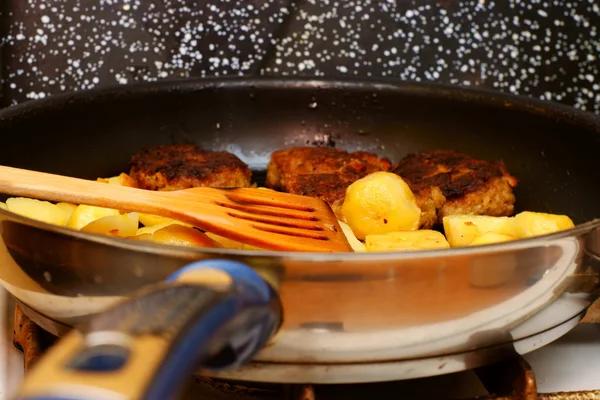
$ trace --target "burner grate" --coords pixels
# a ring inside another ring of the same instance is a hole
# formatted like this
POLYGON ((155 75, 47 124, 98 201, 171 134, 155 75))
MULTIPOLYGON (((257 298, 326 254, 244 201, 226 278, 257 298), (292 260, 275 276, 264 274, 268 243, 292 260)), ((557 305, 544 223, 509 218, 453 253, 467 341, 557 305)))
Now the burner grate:
MULTIPOLYGON (((297 385, 242 383, 196 376, 187 383, 194 394, 191 398, 204 398, 210 400, 308 400, 353 399, 352 394, 358 385, 297 385)), ((600 390, 562 393, 538 393, 534 372, 526 360, 518 355, 508 359, 473 370, 489 395, 477 398, 443 399, 436 400, 600 400, 600 390)), ((55 342, 56 338, 32 322, 17 305, 15 310, 13 343, 24 355, 24 366, 26 371, 34 364, 36 359, 55 342)), ((589 323, 600 323, 600 302, 592 308, 583 321, 589 323)), ((385 383, 366 384, 373 388, 385 387, 385 393, 389 393, 389 385, 385 383)), ((386 397, 397 399, 402 398, 392 391, 386 397)), ((373 390, 373 397, 380 397, 375 394, 379 390, 373 390)))

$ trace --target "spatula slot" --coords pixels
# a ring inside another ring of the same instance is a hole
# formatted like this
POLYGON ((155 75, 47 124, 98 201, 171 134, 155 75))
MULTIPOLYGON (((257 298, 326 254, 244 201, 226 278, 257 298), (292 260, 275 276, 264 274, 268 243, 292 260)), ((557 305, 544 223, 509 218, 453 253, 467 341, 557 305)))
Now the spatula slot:
POLYGON ((324 231, 323 227, 313 223, 307 222, 300 220, 290 219, 276 218, 272 218, 268 216, 264 216, 257 214, 246 214, 231 212, 229 212, 226 214, 232 217, 255 222, 259 222, 267 224, 285 227, 290 227, 294 228, 311 230, 318 231, 324 231))
POLYGON ((319 221, 319 219, 316 215, 307 212, 297 211, 275 207, 265 206, 247 206, 240 204, 216 201, 215 203, 220 206, 238 211, 255 214, 267 215, 276 217, 289 218, 300 220, 313 221, 319 221))
POLYGON ((288 236, 299 237, 318 240, 330 240, 326 235, 320 234, 316 232, 303 230, 292 228, 279 228, 273 225, 253 224, 252 227, 258 230, 267 232, 280 234, 288 236))

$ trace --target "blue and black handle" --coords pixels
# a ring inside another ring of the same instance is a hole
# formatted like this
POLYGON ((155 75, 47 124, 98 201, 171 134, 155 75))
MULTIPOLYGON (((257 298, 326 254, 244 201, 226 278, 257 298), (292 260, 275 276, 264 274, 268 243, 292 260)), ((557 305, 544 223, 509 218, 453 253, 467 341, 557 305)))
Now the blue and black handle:
POLYGON ((280 326, 282 315, 281 303, 275 290, 255 271, 243 263, 227 260, 206 260, 187 265, 162 283, 144 289, 112 308, 94 317, 85 328, 69 333, 45 354, 27 375, 19 394, 18 400, 98 400, 120 399, 165 400, 173 397, 189 374, 198 368, 213 371, 234 368, 247 362, 264 347, 280 326))

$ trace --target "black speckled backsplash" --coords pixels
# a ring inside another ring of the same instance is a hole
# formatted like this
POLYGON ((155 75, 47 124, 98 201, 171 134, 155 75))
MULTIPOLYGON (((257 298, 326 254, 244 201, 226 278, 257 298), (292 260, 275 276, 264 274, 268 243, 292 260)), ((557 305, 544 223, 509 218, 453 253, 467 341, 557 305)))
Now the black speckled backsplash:
POLYGON ((441 0, 435 1, 379 0, 375 1, 313 0, 294 1, 278 0, 214 0, 200 1, 178 0, 2 0, 2 49, 0 60, 2 71, 2 102, 5 106, 62 92, 177 77, 238 75, 369 76, 397 77, 404 80, 429 81, 488 88, 545 99, 600 113, 600 2, 596 0, 441 0))

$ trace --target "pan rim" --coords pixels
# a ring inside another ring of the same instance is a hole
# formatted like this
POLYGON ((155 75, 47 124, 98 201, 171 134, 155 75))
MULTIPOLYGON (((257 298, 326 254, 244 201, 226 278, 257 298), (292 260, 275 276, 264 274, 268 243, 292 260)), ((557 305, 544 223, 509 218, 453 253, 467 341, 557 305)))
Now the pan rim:
POLYGON ((73 104, 100 100, 104 97, 111 97, 117 95, 136 95, 167 90, 171 92, 186 92, 211 89, 242 88, 284 88, 323 89, 332 88, 349 90, 368 89, 379 91, 391 90, 416 96, 442 98, 449 98, 466 102, 476 101, 480 104, 492 106, 501 106, 535 114, 544 114, 551 113, 567 122, 589 125, 589 128, 596 129, 600 134, 600 115, 556 102, 477 87, 469 87, 432 82, 406 81, 395 78, 352 78, 344 79, 301 77, 206 77, 202 78, 190 78, 168 79, 152 82, 139 82, 127 85, 116 85, 73 92, 61 93, 40 99, 30 100, 0 109, 0 121, 20 116, 25 113, 42 110, 56 104, 65 103, 73 104))
MULTIPOLYGON (((99 101, 106 97, 123 96, 133 96, 165 91, 182 93, 202 90, 234 88, 278 88, 361 90, 368 89, 375 92, 398 92, 408 95, 450 99, 468 103, 476 102, 485 106, 511 108, 523 112, 554 118, 566 123, 575 124, 600 133, 600 116, 588 111, 545 100, 484 89, 428 82, 403 81, 395 78, 364 78, 340 79, 305 77, 206 77, 202 78, 174 79, 137 83, 125 86, 119 85, 81 91, 57 94, 43 99, 26 101, 0 110, 0 123, 17 118, 25 118, 31 113, 39 112, 58 104, 82 104, 99 101)), ((551 241, 584 234, 600 226, 600 218, 579 224, 572 228, 561 232, 508 242, 471 247, 401 252, 353 252, 335 253, 258 250, 242 250, 215 248, 184 247, 147 242, 83 232, 35 220, 0 209, 0 214, 30 226, 79 239, 124 249, 193 260, 200 257, 213 256, 219 257, 228 256, 248 258, 284 258, 290 260, 320 262, 408 260, 449 257, 511 251, 545 245, 551 241)))

